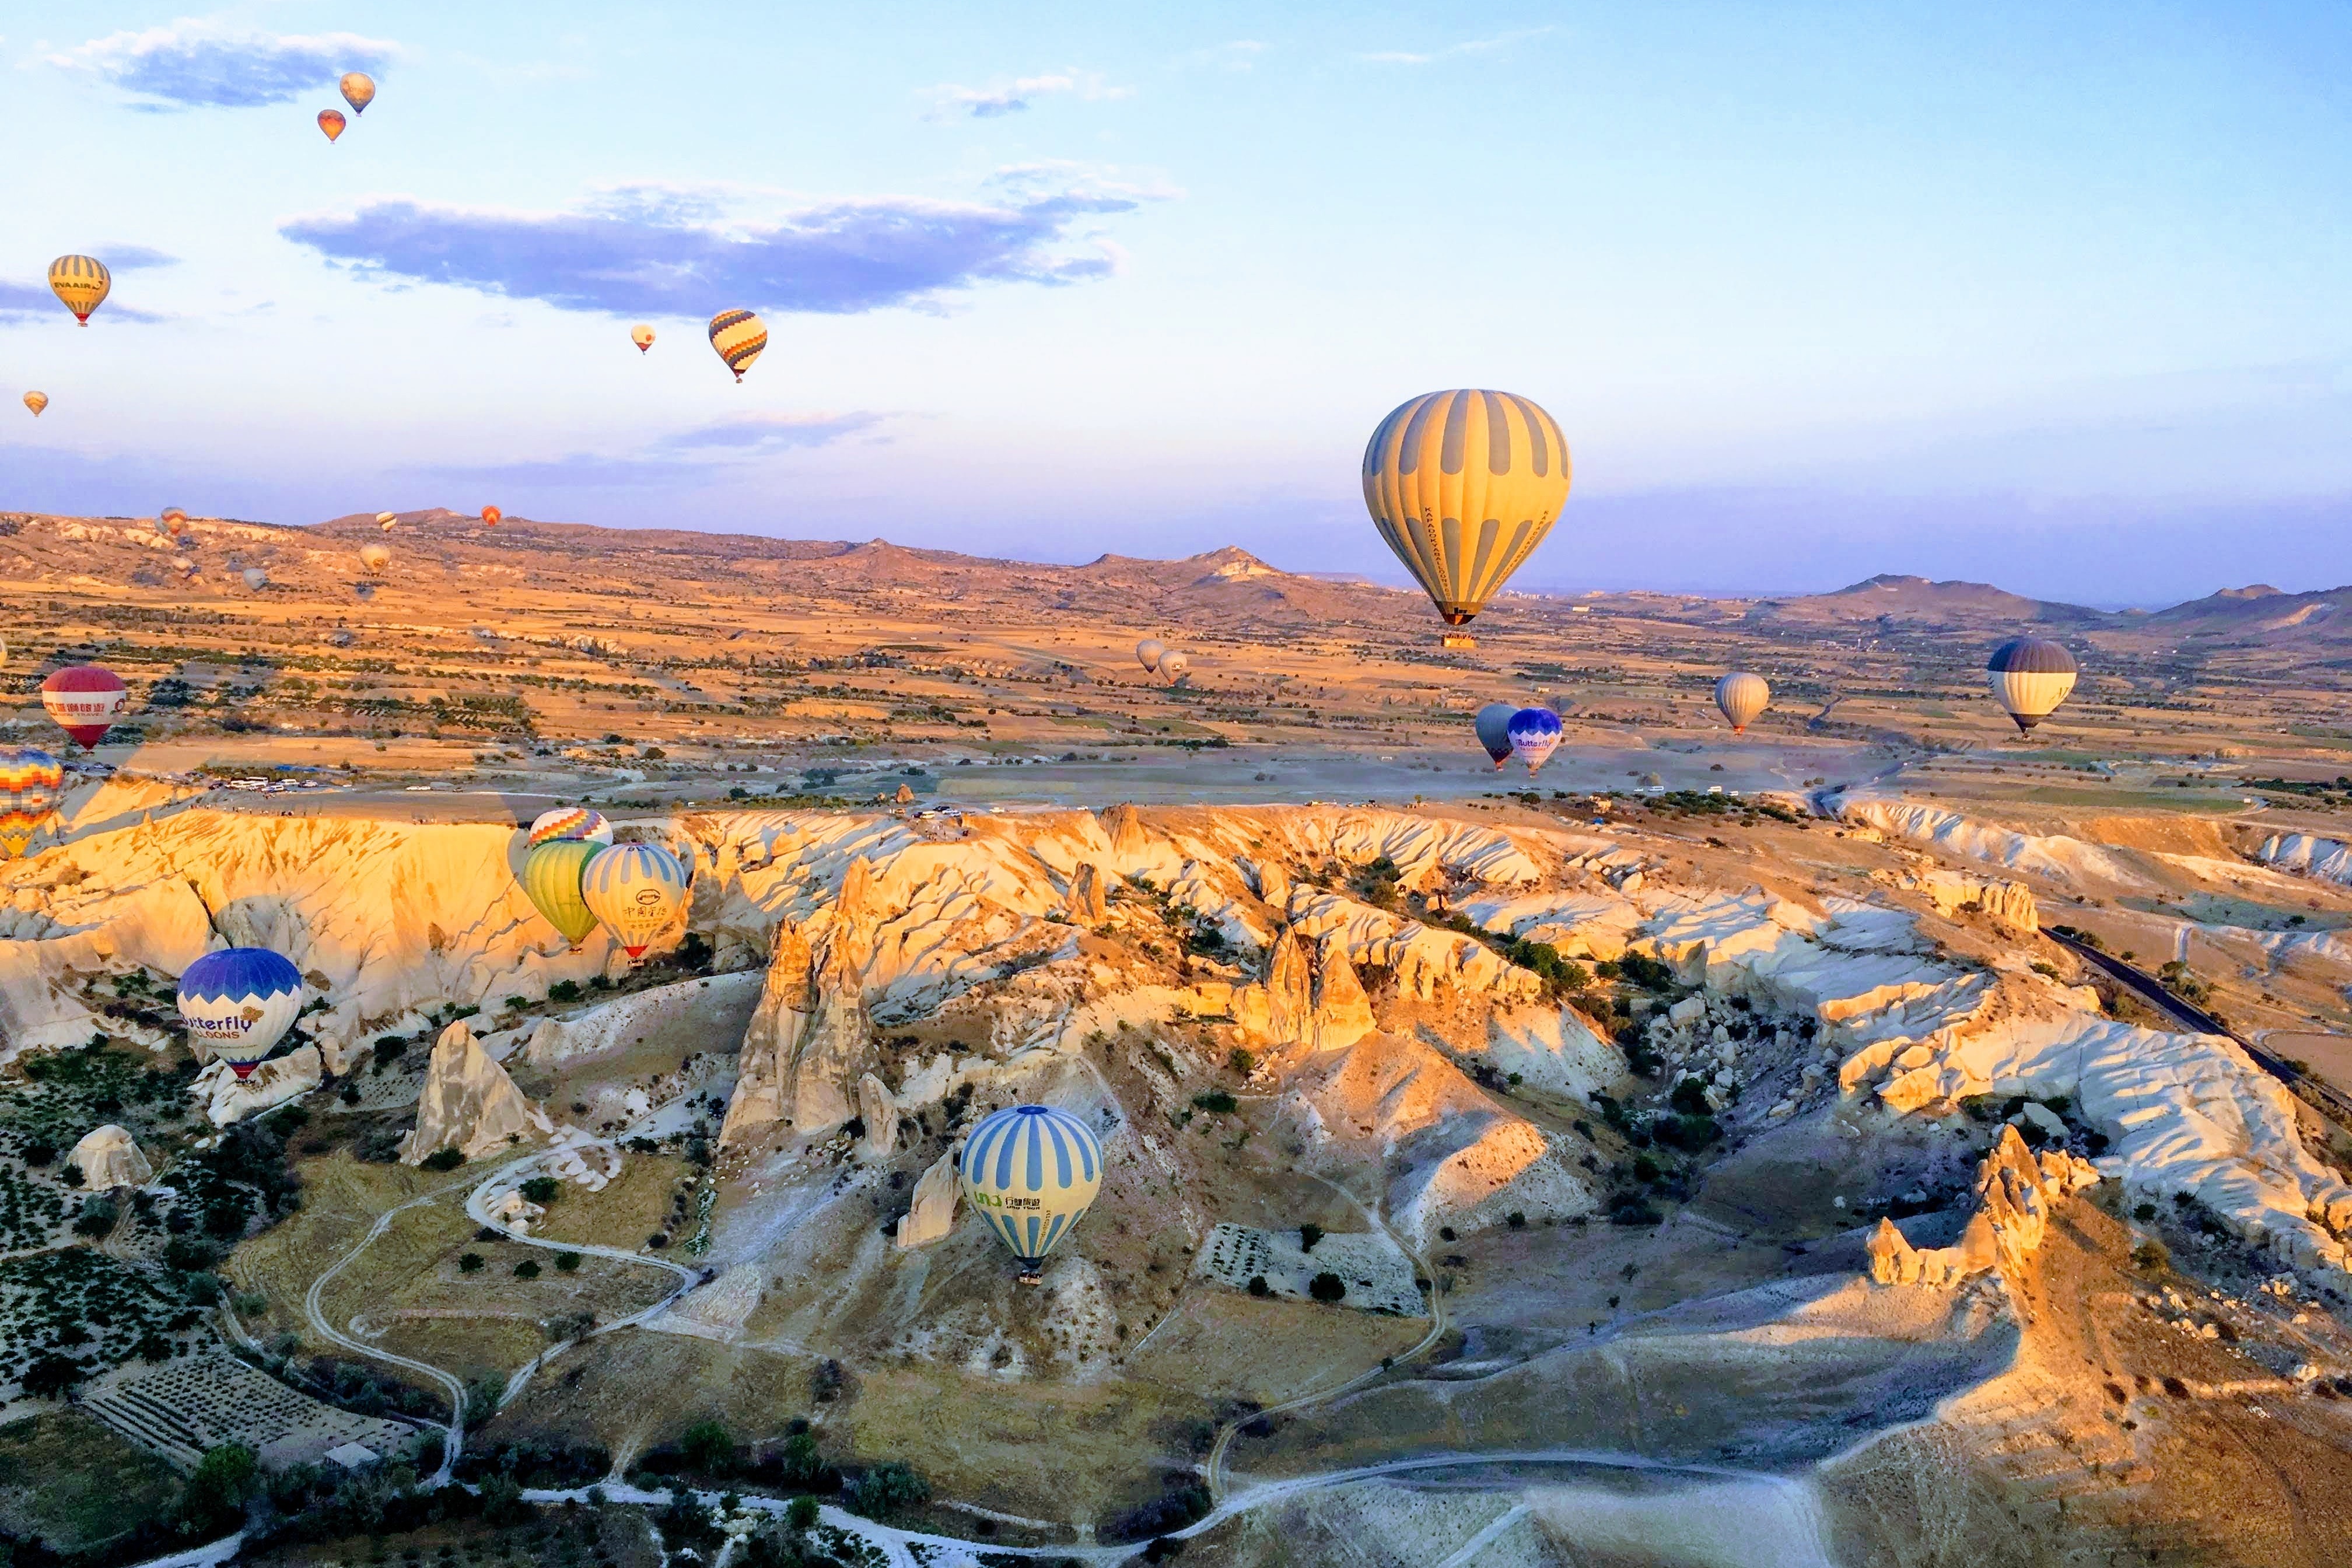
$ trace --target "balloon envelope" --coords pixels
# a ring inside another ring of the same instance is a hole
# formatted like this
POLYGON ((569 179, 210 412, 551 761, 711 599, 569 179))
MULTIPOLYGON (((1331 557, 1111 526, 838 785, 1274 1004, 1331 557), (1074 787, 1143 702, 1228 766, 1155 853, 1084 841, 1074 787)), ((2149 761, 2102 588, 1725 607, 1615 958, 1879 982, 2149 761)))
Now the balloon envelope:
POLYGON ((1732 671, 1720 678, 1714 687, 1714 700, 1737 733, 1743 733, 1746 727, 1769 706, 1771 698, 1769 683, 1760 676, 1746 671, 1732 671))
POLYGON ((187 515, 183 509, 173 506, 168 506, 160 512, 159 516, 168 533, 176 539, 187 527, 187 515))
POLYGON ((659 846, 631 843, 603 847, 587 863, 583 874, 583 896, 587 905, 634 960, 672 922, 688 898, 688 885, 685 868, 673 854, 659 846))
POLYGON ((376 514, 375 521, 381 529, 389 531, 396 522, 396 514, 388 511, 376 514))
POLYGON ((346 118, 339 111, 329 109, 320 112, 317 119, 320 127, 331 142, 339 139, 345 130, 347 123, 346 118))
POLYGON ((354 71, 343 75, 339 82, 340 91, 355 113, 362 113, 376 96, 376 84, 368 74, 354 71))
POLYGON ((1478 741, 1498 770, 1514 754, 1510 734, 1510 721, 1517 710, 1514 704, 1498 702, 1485 705, 1475 717, 1475 728, 1478 741))
POLYGON ((1171 650, 1162 654, 1158 662, 1158 671, 1172 685, 1181 683, 1189 675, 1189 657, 1180 650, 1171 650))
POLYGON ((24 395, 23 401, 25 405, 37 418, 48 405, 50 400, 47 395, 39 391, 28 391, 24 395))
POLYGON ((100 743, 128 700, 129 692, 121 679, 100 665, 80 665, 58 669, 45 679, 40 689, 42 704, 53 721, 87 751, 100 743))
POLYGON ((767 345, 767 332, 760 318, 750 310, 731 310, 719 312, 711 319, 708 331, 711 345, 740 383, 744 374, 767 345))
POLYGON ((1423 395, 1398 406, 1377 427, 1365 452, 1361 479, 1367 509, 1384 540, 1423 588, 1450 626, 1468 622, 1546 536, 1563 506, 1570 489, 1569 454, 1557 424, 1533 402, 1507 393, 1459 388, 1423 395))
POLYGON ((597 917, 585 901, 581 889, 587 863, 603 851, 603 846, 584 839, 560 839, 539 844, 527 856, 520 885, 538 911, 576 949, 597 924, 597 917))
POLYGON ((1099 1192, 1102 1170, 1101 1148, 1090 1128, 1065 1110, 1041 1105, 1018 1105, 992 1113, 974 1127, 961 1153, 960 1171, 967 1200, 1019 1262, 1024 1278, 1034 1281, 1048 1254, 1083 1217, 1099 1192))
POLYGON ((562 840, 590 841, 601 846, 612 844, 614 833, 608 821, 599 813, 591 808, 574 806, 551 809, 536 816, 528 831, 528 843, 534 847, 542 844, 562 840))
POLYGON ((87 256, 68 255, 53 259, 48 271, 48 282, 57 297, 76 315, 80 323, 86 327, 89 316, 108 296, 110 290, 110 275, 102 263, 87 256))
POLYGON ((237 1079, 245 1079, 294 1024, 301 1004, 302 975, 288 959, 265 948, 232 948, 201 956, 183 973, 177 994, 178 1008, 194 1038, 210 1048, 215 1056, 228 1063, 237 1079))
POLYGON ((2015 722, 2021 733, 2028 733, 2064 700, 2076 682, 2080 668, 2065 646, 2049 639, 2027 637, 2005 642, 1993 653, 1987 665, 1991 691, 2015 722))
POLYGON ((504 515, 501 509, 496 505, 488 505, 481 510, 480 518, 486 526, 495 527, 502 521, 504 515))
POLYGON ((1157 672, 1161 658, 1168 649, 1162 641, 1155 638, 1148 638, 1138 642, 1134 654, 1141 666, 1149 672, 1157 672))
POLYGON ((1538 771, 1559 745, 1562 738, 1562 726, 1559 718, 1549 709, 1530 708, 1518 710, 1510 719, 1507 732, 1513 752, 1526 763, 1531 776, 1538 771))
POLYGON ((266 586, 269 580, 268 573, 263 569, 257 567, 248 567, 242 572, 242 578, 249 589, 257 592, 266 586))
POLYGON ((641 323, 632 327, 630 334, 631 340, 639 349, 641 353, 649 350, 656 339, 655 331, 648 325, 641 323))
POLYGON ((391 560, 391 552, 388 548, 381 544, 370 544, 362 547, 358 552, 360 561, 365 570, 371 574, 380 575, 387 570, 391 560))
POLYGON ((34 835, 52 817, 62 792, 64 774, 62 765, 47 752, 31 748, 10 748, 0 752, 0 846, 10 858, 22 856, 34 835))

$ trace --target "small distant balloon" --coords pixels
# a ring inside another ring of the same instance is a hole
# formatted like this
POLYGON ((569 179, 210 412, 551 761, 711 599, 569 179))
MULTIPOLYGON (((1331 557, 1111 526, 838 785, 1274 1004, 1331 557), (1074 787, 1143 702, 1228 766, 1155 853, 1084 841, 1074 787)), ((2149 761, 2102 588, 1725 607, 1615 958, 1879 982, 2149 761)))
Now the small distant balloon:
POLYGON ((1189 677, 1189 657, 1180 650, 1171 650, 1162 654, 1158 662, 1158 671, 1171 686, 1182 684, 1189 677))
POLYGON ((1479 742, 1498 772, 1513 754, 1510 729, 1511 721, 1517 710, 1512 703, 1497 702, 1485 705, 1475 717, 1475 730, 1479 742))
POLYGON ((52 755, 34 748, 12 748, 0 752, 0 847, 10 858, 23 856, 32 837, 52 818, 63 786, 63 768, 52 755))
POLYGON ((54 293, 76 316, 80 324, 86 327, 89 317, 110 293, 110 275, 102 263, 88 256, 68 255, 53 259, 48 270, 48 282, 54 293))
POLYGON ((1141 666, 1149 672, 1157 673, 1160 660, 1167 651, 1166 645, 1160 640, 1154 638, 1146 638, 1136 644, 1135 655, 1141 666))
POLYGON ((341 92, 355 114, 363 113, 375 98, 377 89, 374 80, 367 74, 354 71, 342 75, 339 84, 341 92))
POLYGON ((158 514, 168 534, 176 539, 186 531, 188 517, 184 510, 177 506, 167 506, 158 514))
POLYGON ((362 547, 358 553, 362 567, 372 575, 381 575, 388 569, 392 556, 388 548, 381 544, 369 544, 362 547))
POLYGON ((1549 709, 1528 708, 1517 711, 1509 721, 1508 735, 1513 752, 1527 763, 1530 777, 1536 773, 1562 742, 1562 726, 1559 718, 1549 709))
POLYGON ((23 397, 23 402, 35 416, 38 417, 48 405, 50 400, 45 393, 38 391, 27 391, 23 397))
POLYGON ((719 312, 711 319, 709 328, 709 342, 739 383, 767 345, 768 336, 764 325, 757 315, 747 310, 731 310, 719 312))
POLYGON ((1735 734, 1740 734, 1770 704, 1769 684, 1761 677, 1748 671, 1733 671, 1721 678, 1714 688, 1714 700, 1724 715, 1732 724, 1735 734))
POLYGON ((641 323, 632 327, 630 333, 631 340, 642 353, 648 351, 656 340, 655 331, 648 325, 641 323))
POLYGON ((376 514, 375 521, 380 529, 388 532, 394 529, 397 521, 395 513, 387 511, 376 514))
POLYGON ((317 117, 318 124, 331 142, 337 141, 346 129, 347 120, 341 112, 331 109, 320 111, 317 117))
POLYGON ((2078 679, 2079 667, 2071 652, 2057 641, 2025 636, 2000 645, 1986 665, 1991 690, 2022 734, 2027 734, 2065 700, 2078 679))
POLYGON ((495 505, 488 505, 482 509, 480 514, 481 520, 486 526, 494 528, 501 521, 504 516, 501 509, 495 505))
POLYGON ((270 580, 266 570, 257 567, 247 567, 242 573, 243 580, 249 589, 257 592, 264 588, 270 580))

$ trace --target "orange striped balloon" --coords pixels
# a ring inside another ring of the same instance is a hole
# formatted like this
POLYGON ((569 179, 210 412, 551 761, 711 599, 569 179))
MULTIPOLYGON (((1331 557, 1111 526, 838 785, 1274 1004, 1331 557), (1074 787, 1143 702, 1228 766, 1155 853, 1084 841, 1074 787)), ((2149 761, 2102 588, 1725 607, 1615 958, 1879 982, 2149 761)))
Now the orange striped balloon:
POLYGON ((760 318, 749 310, 724 310, 711 319, 709 328, 709 342, 739 382, 767 345, 767 331, 760 318))
POLYGON ((339 111, 330 109, 320 112, 317 118, 319 125, 331 143, 339 139, 345 130, 347 123, 346 117, 339 111))

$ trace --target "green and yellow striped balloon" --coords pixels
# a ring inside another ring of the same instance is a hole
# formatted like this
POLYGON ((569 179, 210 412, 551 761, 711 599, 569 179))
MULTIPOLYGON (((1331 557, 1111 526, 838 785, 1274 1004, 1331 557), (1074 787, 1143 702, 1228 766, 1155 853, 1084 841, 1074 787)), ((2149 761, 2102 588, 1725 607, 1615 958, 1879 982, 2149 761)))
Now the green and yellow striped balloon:
POLYGON ((583 897, 582 886, 583 868, 604 846, 592 841, 561 840, 541 844, 528 852, 520 883, 533 905, 574 949, 597 927, 597 919, 583 897))
POLYGON ((1428 594, 1449 626, 1469 622, 1542 541, 1559 514, 1570 488, 1570 456, 1557 423, 1532 401, 1507 393, 1458 388, 1424 395, 1398 406, 1377 427, 1364 455, 1362 479, 1367 509, 1385 541, 1428 594))
POLYGON ((739 382, 767 345, 767 331, 760 318, 749 310, 729 310, 713 316, 709 326, 709 342, 739 382))
POLYGON ((89 256, 69 255, 53 259, 48 270, 48 282, 54 293, 77 317, 81 325, 86 326, 89 316, 108 296, 110 290, 110 275, 104 265, 89 256))

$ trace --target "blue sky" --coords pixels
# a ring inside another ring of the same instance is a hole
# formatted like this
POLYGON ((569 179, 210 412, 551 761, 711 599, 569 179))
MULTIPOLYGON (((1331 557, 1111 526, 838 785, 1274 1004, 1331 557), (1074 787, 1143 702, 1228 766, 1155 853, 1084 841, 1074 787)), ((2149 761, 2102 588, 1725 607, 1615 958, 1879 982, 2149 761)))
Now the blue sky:
POLYGON ((197 13, 118 4, 100 21, 0 9, 10 118, 53 151, 0 170, 0 506, 152 514, 161 504, 294 522, 356 510, 495 502, 522 516, 894 541, 1058 561, 1245 545, 1287 567, 1397 573, 1364 519, 1355 471, 1365 436, 1389 406, 1433 386, 1498 385, 1538 399, 1568 431, 1577 465, 1570 510, 1519 584, 1790 590, 1909 570, 2105 604, 2164 601, 2259 578, 2293 589, 2352 582, 2351 12, 2316 5, 929 6, 324 5, 289 2, 197 13), (47 296, 44 265, 68 250, 109 259, 116 290, 86 332, 47 296), (708 315, 738 305, 764 314, 772 346, 739 387, 703 341, 708 315), (382 96, 331 146, 311 122, 352 65, 376 73, 382 96), (12 410, 26 386, 54 400, 38 422, 12 410), (661 334, 649 356, 625 339, 637 319, 661 334))

